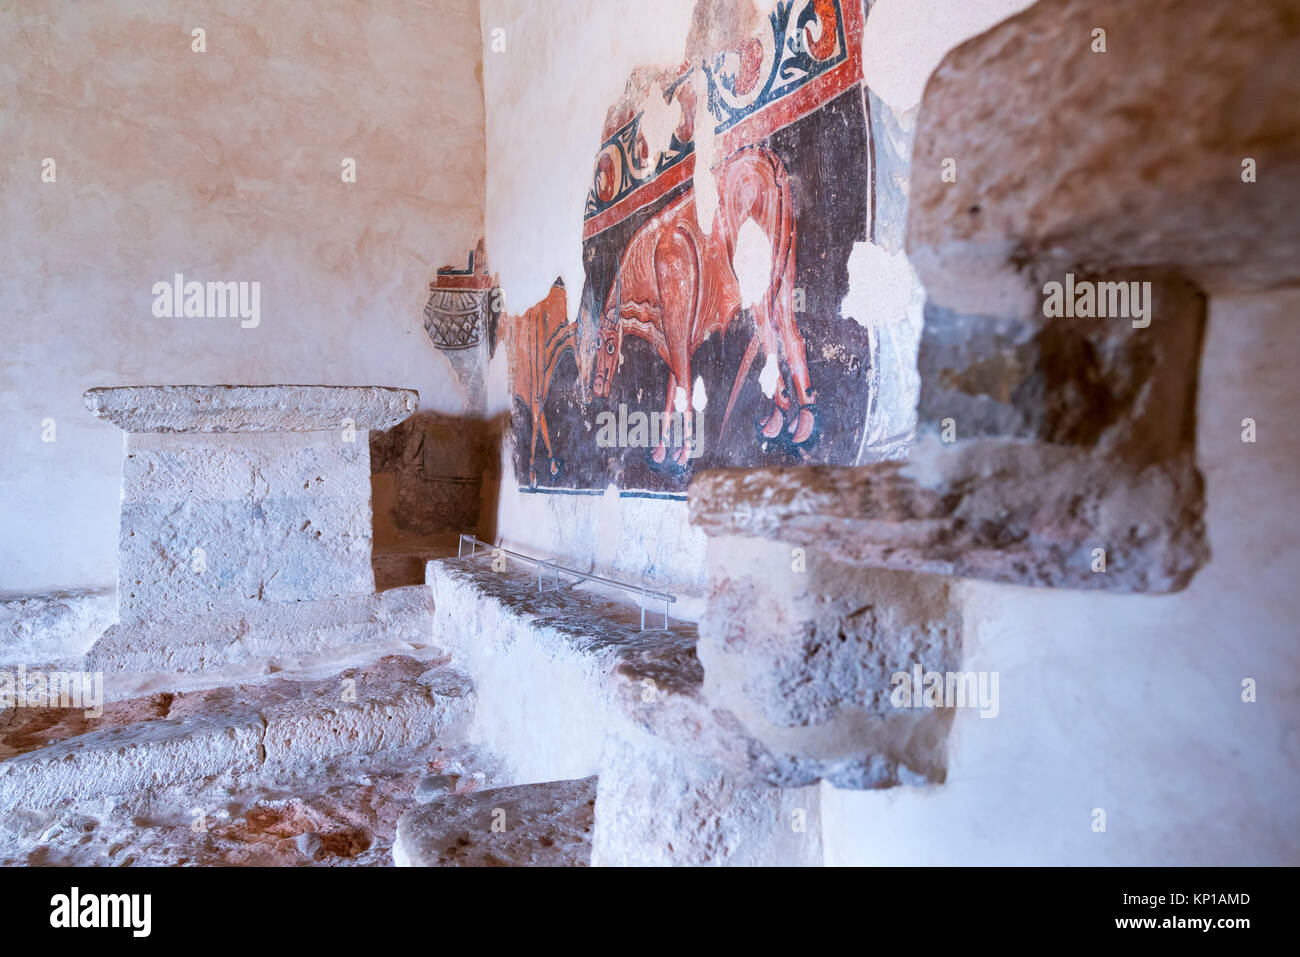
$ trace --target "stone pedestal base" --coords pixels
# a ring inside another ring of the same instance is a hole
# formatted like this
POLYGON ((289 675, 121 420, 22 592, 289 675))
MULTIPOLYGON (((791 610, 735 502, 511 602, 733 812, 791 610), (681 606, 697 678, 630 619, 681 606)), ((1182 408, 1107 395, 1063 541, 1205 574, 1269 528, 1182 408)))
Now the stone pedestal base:
POLYGON ((167 386, 93 390, 85 395, 88 409, 126 430, 119 551, 119 622, 88 656, 101 670, 189 671, 279 657, 301 659, 325 644, 376 644, 396 621, 429 622, 426 596, 382 597, 374 595, 368 430, 391 427, 415 410, 419 398, 413 391, 367 387, 281 386, 167 386))

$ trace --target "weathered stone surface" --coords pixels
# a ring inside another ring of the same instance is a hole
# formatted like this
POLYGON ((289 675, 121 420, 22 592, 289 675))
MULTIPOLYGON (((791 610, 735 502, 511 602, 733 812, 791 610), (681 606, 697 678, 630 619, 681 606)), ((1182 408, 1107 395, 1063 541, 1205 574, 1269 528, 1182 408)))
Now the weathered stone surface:
POLYGON ((400 815, 412 806, 415 782, 428 766, 445 759, 491 769, 490 757, 450 742, 445 733, 431 747, 344 757, 336 761, 278 766, 264 764, 259 774, 224 775, 50 805, 23 804, 0 816, 0 866, 265 866, 392 867, 391 849, 400 815), (299 841, 313 854, 305 857, 299 841))
POLYGON ((364 437, 350 443, 329 433, 304 434, 129 435, 126 440, 119 547, 119 593, 123 623, 234 609, 251 603, 312 600, 372 592, 369 458, 364 437))
POLYGON ((600 765, 592 856, 592 866, 730 865, 735 866, 814 866, 822 864, 818 787, 778 788, 752 785, 732 776, 711 762, 686 755, 664 740, 620 719, 612 724, 600 765))
POLYGON ((590 863, 593 817, 597 786, 595 777, 522 785, 459 795, 444 795, 405 813, 399 821, 392 854, 398 866, 586 866, 590 863))
MULTIPOLYGON (((941 434, 950 420, 950 440, 959 443, 975 438, 1004 438, 1091 449, 1123 465, 1144 465, 1169 460, 1193 448, 1194 415, 1206 300, 1196 288, 1178 278, 1131 272, 1127 279, 1147 284, 1141 298, 1149 314, 1149 325, 1137 328, 1129 317, 1044 317, 1041 307, 1013 317, 968 315, 928 304, 917 361, 921 382, 917 428, 919 435, 941 434)), ((1071 280, 1072 288, 1104 289, 1109 278, 1081 275, 1071 280)), ((1118 292, 1119 302, 1130 301, 1125 292, 1118 292)))
POLYGON ((1015 318, 971 316, 929 306, 918 359, 921 382, 916 442, 906 463, 882 463, 859 469, 827 468, 714 472, 702 476, 690 488, 692 520, 711 535, 748 535, 819 549, 839 559, 879 567, 1025 584, 1140 592, 1177 592, 1208 559, 1203 520, 1203 483, 1194 463, 1194 409, 1204 314, 1204 298, 1183 280, 1150 276, 1149 325, 1136 329, 1129 318, 1043 318, 1040 309, 1015 318))
POLYGON ((876 750, 852 739, 858 727, 836 739, 836 747, 810 748, 793 736, 771 747, 748 729, 736 715, 705 696, 705 672, 696 656, 694 625, 673 621, 671 631, 640 630, 635 610, 574 589, 537 592, 536 577, 509 565, 495 572, 488 557, 430 562, 426 574, 434 596, 436 637, 474 680, 480 699, 469 740, 491 745, 518 779, 550 779, 593 773, 599 768, 608 724, 617 713, 691 760, 702 760, 737 783, 759 787, 801 787, 825 778, 843 787, 883 787, 905 780, 920 782, 938 773, 891 738, 889 749, 876 750), (918 771, 909 771, 907 760, 915 760, 918 771))
POLYGON ((349 427, 359 433, 390 428, 417 410, 419 394, 413 390, 371 386, 269 385, 177 385, 173 386, 133 386, 91 389, 84 394, 85 405, 91 412, 130 433, 198 432, 202 433, 255 432, 345 431, 349 427))
POLYGON ((373 594, 315 601, 250 603, 237 610, 211 612, 115 625, 86 653, 84 668, 92 671, 152 673, 159 672, 187 672, 240 666, 262 661, 297 662, 345 651, 405 647, 432 642, 432 603, 430 591, 423 586, 410 586, 373 594))
POLYGON ((1014 315, 1033 305, 1043 282, 1076 266, 1103 273, 1149 266, 1180 271, 1207 289, 1275 287, 1300 281, 1300 221, 1292 214, 1300 200, 1300 80, 1300 23, 1291 0, 1250 0, 1226 5, 1187 0, 1045 0, 953 50, 933 73, 922 102, 915 144, 907 248, 933 302, 967 312, 1014 315), (940 178, 945 157, 957 161, 956 182, 940 178), (1243 159, 1257 163, 1257 182, 1243 182, 1243 159), (1092 52, 1095 28, 1105 29, 1106 52, 1092 52))
POLYGON ((0 761, 0 810, 7 811, 24 804, 51 804, 61 801, 124 793, 140 788, 166 786, 227 773, 236 774, 254 772, 261 762, 260 747, 265 725, 260 714, 250 711, 237 715, 208 715, 185 719, 169 719, 91 732, 38 750, 0 761))
MULTIPOLYGON (((167 696, 164 705, 146 720, 139 720, 138 710, 120 706, 99 729, 56 740, 0 761, 0 810, 118 794, 142 788, 162 788, 216 776, 260 773, 267 768, 333 760, 340 757, 424 747, 444 734, 455 737, 476 703, 471 682, 465 675, 443 667, 445 688, 451 693, 441 693, 419 679, 427 665, 410 658, 394 656, 364 669, 349 669, 332 678, 312 681, 278 680, 270 683, 167 696), (114 723, 113 714, 129 716, 130 721, 114 723)), ((74 730, 97 722, 80 718, 68 726, 74 730)))
POLYGON ((40 594, 28 594, 0 597, 0 664, 22 664, 33 665, 81 657, 117 618, 117 597, 113 591, 80 590, 40 594))
POLYGON ((1078 450, 990 440, 971 443, 947 457, 933 441, 914 448, 908 465, 880 464, 866 469, 823 467, 792 470, 721 470, 707 474, 691 486, 693 520, 712 535, 751 535, 824 551, 841 560, 883 568, 1042 586, 1154 592, 1178 591, 1209 558, 1202 527, 1202 481, 1190 457, 1135 470, 1117 470, 1113 462, 1078 450), (1106 572, 1093 572, 1096 548, 1105 549, 1106 572), (941 454, 945 462, 936 482, 927 471, 941 454))
MULTIPOLYGON (((515 780, 556 780, 591 776, 597 771, 614 670, 633 655, 680 659, 663 669, 675 686, 699 682, 701 676, 693 656, 694 625, 675 621, 672 632, 641 630, 632 610, 587 592, 568 588, 538 592, 536 576, 513 562, 494 572, 491 557, 480 550, 477 559, 446 559, 427 563, 426 580, 433 597, 435 638, 474 679, 480 699, 469 740, 490 745, 508 765, 515 780)), ((648 624, 657 621, 654 607, 647 610, 648 624)))
POLYGON ((750 538, 722 537, 710 541, 711 596, 707 612, 701 623, 698 653, 705 670, 704 693, 711 706, 732 712, 752 736, 774 752, 801 755, 837 787, 863 789, 906 783, 943 782, 946 772, 946 738, 952 711, 899 709, 891 702, 892 678, 919 663, 925 671, 954 672, 961 666, 961 619, 949 598, 947 580, 868 568, 835 561, 816 548, 800 549, 750 538))

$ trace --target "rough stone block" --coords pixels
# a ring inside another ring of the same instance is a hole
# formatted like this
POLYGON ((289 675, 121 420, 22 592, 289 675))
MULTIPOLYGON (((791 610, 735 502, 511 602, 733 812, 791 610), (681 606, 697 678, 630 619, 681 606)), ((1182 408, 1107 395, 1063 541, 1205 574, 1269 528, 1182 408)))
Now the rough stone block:
POLYGON ((1194 411, 1204 314, 1204 297, 1180 278, 1144 278, 1149 284, 1150 324, 1136 329, 1127 318, 1045 318, 1039 310, 1012 319, 969 315, 929 306, 917 364, 921 375, 917 438, 906 462, 876 464, 859 469, 823 467, 707 472, 690 489, 692 520, 711 535, 749 535, 819 549, 841 560, 885 568, 1034 585, 1134 592, 1165 592, 1181 590, 1208 558, 1203 519, 1203 483, 1195 465, 1194 411))
POLYGON ((247 661, 254 646, 269 656, 300 656, 330 644, 372 643, 383 638, 384 604, 373 601, 371 487, 368 430, 391 428, 415 410, 419 396, 410 390, 363 386, 144 386, 89 390, 84 397, 87 409, 126 430, 118 568, 120 622, 89 657, 110 667, 155 672, 174 666, 186 670, 247 661), (308 628, 333 633, 309 639, 308 628), (341 621, 323 621, 336 610, 341 621))
POLYGON ((982 441, 956 451, 936 477, 926 473, 927 465, 942 454, 934 442, 914 448, 908 465, 884 464, 863 469, 819 468, 792 470, 719 471, 707 474, 692 486, 693 520, 712 535, 736 534, 771 538, 795 546, 818 548, 840 560, 882 568, 1033 585, 1133 592, 1167 592, 1181 590, 1208 558, 1202 523, 1202 481, 1190 457, 1135 470, 1117 470, 1114 463, 1083 451, 1012 442, 982 441), (1105 571, 1096 571, 1099 548, 1104 550, 1105 571))
POLYGON ((61 802, 196 784, 206 779, 256 774, 271 768, 301 767, 380 753, 411 753, 437 740, 456 741, 475 704, 474 686, 464 674, 443 666, 428 671, 427 663, 405 656, 388 656, 364 668, 352 669, 322 680, 286 680, 165 696, 162 703, 126 702, 105 711, 103 726, 0 761, 0 813, 22 806, 51 806, 61 802), (159 705, 163 714, 152 716, 159 705))
POLYGON ((431 561, 425 574, 435 602, 435 635, 475 681, 480 703, 470 734, 471 740, 490 744, 518 779, 544 780, 593 773, 599 768, 609 723, 618 715, 691 760, 702 760, 734 782, 757 787, 803 787, 824 778, 844 787, 886 787, 901 780, 925 781, 940 773, 891 739, 889 751, 851 740, 859 728, 845 730, 836 747, 811 749, 793 735, 768 744, 733 713, 705 695, 705 671, 697 657, 695 627, 674 621, 671 630, 640 630, 637 617, 626 607, 574 589, 537 592, 536 577, 509 565, 495 572, 488 557, 431 561))
POLYGON ((249 603, 238 610, 213 612, 114 625, 86 654, 84 668, 92 671, 150 673, 163 672, 195 672, 208 669, 237 668, 270 660, 290 664, 337 653, 403 647, 432 642, 432 597, 425 586, 407 586, 373 594, 314 601, 249 603))
POLYGON ((117 598, 114 592, 85 590, 0 597, 0 665, 13 664, 33 665, 80 658, 117 618, 117 598))
POLYGON ((223 435, 128 435, 126 440, 119 549, 119 584, 122 621, 126 623, 233 609, 250 603, 313 600, 372 592, 369 458, 364 436, 350 443, 333 433, 231 434, 223 435))
POLYGON ((397 866, 586 866, 590 863, 596 778, 529 784, 458 795, 443 795, 401 816, 392 853, 397 866))
POLYGON ((226 773, 237 774, 255 771, 262 762, 263 718, 254 712, 235 716, 227 714, 160 720, 90 732, 41 749, 0 761, 0 809, 7 811, 19 806, 52 805, 64 800, 87 799, 148 788, 162 788, 226 773))
MULTIPOLYGON (((477 559, 447 559, 428 562, 425 575, 434 605, 434 633, 439 644, 474 678, 480 700, 471 731, 471 740, 488 744, 503 758, 516 780, 556 780, 590 776, 597 771, 611 689, 611 673, 636 649, 692 648, 695 636, 693 624, 674 622, 673 631, 641 631, 626 607, 574 589, 538 591, 536 575, 512 562, 495 572, 490 556, 480 553, 477 559)), ((652 624, 656 611, 646 612, 652 624)))
POLYGON ((600 764, 592 855, 592 866, 816 866, 822 864, 822 853, 818 787, 772 788, 735 778, 711 762, 686 755, 666 741, 622 720, 612 723, 600 764))
POLYGON ((1094 297, 1130 303, 1131 283, 1143 283, 1137 291, 1148 315, 1144 320, 1116 317, 1044 316, 1041 306, 1014 316, 971 316, 928 303, 917 361, 921 379, 917 434, 935 434, 953 444, 976 438, 1010 439, 1095 450, 1120 464, 1143 465, 1165 461, 1193 448, 1194 417, 1206 300, 1196 288, 1176 277, 1131 272, 1125 278, 1081 274, 1070 279, 1068 289, 1102 291, 1094 297), (1110 290, 1107 282, 1121 282, 1130 289, 1110 290))
POLYGON ((834 560, 821 551, 744 538, 721 537, 710 540, 711 600, 700 627, 699 656, 704 668, 704 695, 711 706, 735 714, 747 732, 776 754, 798 755, 800 766, 811 767, 837 787, 860 789, 943 781, 946 773, 946 738, 952 711, 899 709, 891 702, 892 678, 918 664, 928 671, 957 671, 961 662, 961 624, 945 579, 872 569, 834 560))
POLYGON ((968 312, 1015 315, 1032 305, 1044 280, 1082 265, 1097 273, 1149 267, 1181 272, 1206 290, 1267 288, 1300 281, 1300 221, 1292 214, 1300 199, 1300 73, 1300 23, 1291 0, 1243 0, 1233 3, 1205 3, 1198 0, 1044 0, 951 51, 932 75, 920 108, 914 151, 907 249, 932 301, 968 312), (955 183, 940 177, 945 157, 957 161, 955 183), (1257 167, 1254 182, 1243 182, 1243 161, 1250 157, 1257 167), (1094 51, 1098 28, 1105 30, 1105 52, 1094 51))

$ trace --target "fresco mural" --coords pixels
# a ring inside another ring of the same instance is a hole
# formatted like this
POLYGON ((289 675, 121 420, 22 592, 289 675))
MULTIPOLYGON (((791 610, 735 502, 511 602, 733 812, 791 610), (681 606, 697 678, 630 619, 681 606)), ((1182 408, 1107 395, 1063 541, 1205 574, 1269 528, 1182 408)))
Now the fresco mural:
POLYGON ((481 413, 486 409, 486 361, 495 343, 495 313, 492 308, 494 280, 488 274, 483 239, 469 252, 467 267, 445 266, 438 269, 435 280, 429 284, 429 297, 424 310, 424 327, 431 342, 447 359, 466 397, 466 412, 481 413))
POLYGON ((565 289, 558 283, 546 300, 506 324, 513 391, 516 474, 527 492, 601 492, 610 484, 651 494, 682 495, 693 474, 710 467, 854 462, 859 452, 877 369, 867 329, 839 315, 853 243, 868 239, 873 192, 869 120, 861 80, 862 8, 857 0, 779 0, 756 36, 668 72, 637 71, 607 117, 584 213, 583 254, 586 275, 576 322, 566 322, 565 289), (651 128, 665 112, 673 123, 665 143, 651 128))
POLYGON ((528 430, 526 443, 520 443, 516 435, 516 452, 526 454, 526 467, 517 469, 517 474, 527 475, 530 488, 538 486, 537 439, 542 441, 546 460, 542 473, 543 479, 552 480, 559 474, 562 463, 554 454, 545 411, 545 403, 552 379, 563 359, 573 360, 575 327, 567 318, 567 295, 562 279, 557 278, 547 297, 518 317, 506 316, 505 339, 508 344, 508 365, 514 410, 514 423, 525 422, 528 430))

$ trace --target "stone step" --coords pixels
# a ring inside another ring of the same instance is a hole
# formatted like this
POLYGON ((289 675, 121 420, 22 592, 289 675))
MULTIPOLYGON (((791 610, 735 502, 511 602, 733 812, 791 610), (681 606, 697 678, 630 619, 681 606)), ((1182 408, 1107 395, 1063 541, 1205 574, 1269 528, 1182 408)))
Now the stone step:
POLYGON ((420 585, 390 589, 384 592, 302 602, 249 602, 245 608, 173 619, 113 625, 86 654, 85 671, 128 672, 143 674, 194 672, 272 662, 287 670, 299 663, 343 653, 426 645, 432 642, 432 598, 428 589, 420 585))
POLYGON ((457 738, 476 701, 470 678, 441 663, 436 668, 410 657, 389 656, 364 668, 347 669, 327 679, 302 681, 282 678, 264 684, 212 689, 111 705, 100 719, 86 718, 81 712, 16 710, 1 741, 11 748, 42 745, 0 761, 0 813, 22 806, 41 806, 179 785, 219 776, 257 775, 278 769, 427 747, 433 740, 457 738))
POLYGON ((406 812, 399 820, 393 847, 394 862, 399 866, 589 866, 591 859, 597 778, 586 778, 514 786, 464 794, 447 794, 406 812))
POLYGON ((0 664, 23 664, 34 667, 37 663, 79 660, 105 630, 117 620, 117 599, 114 589, 98 589, 0 595, 0 664))

